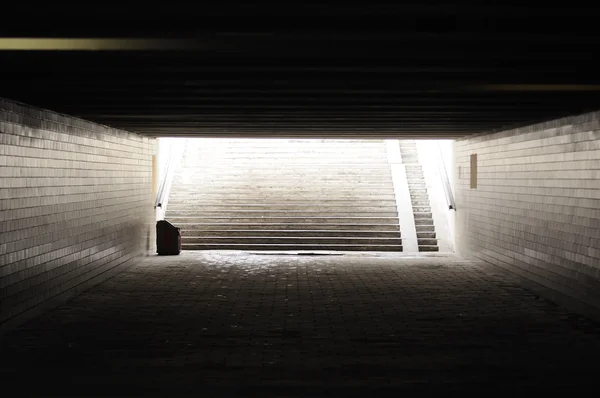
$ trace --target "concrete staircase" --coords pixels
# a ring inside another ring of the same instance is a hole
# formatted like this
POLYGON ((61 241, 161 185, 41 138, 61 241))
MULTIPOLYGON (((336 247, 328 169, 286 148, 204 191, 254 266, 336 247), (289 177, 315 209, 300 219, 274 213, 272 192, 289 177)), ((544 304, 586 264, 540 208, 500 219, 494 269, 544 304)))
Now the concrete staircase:
POLYGON ((212 139, 208 140, 189 140, 180 165, 174 177, 165 218, 182 229, 183 250, 223 249, 248 250, 403 251, 391 173, 383 141, 363 140, 290 140, 212 139))
POLYGON ((422 167, 419 161, 417 149, 415 141, 407 140, 401 140, 399 143, 402 162, 405 166, 409 192, 411 199, 419 252, 437 252, 439 249, 431 207, 425 179, 422 167))

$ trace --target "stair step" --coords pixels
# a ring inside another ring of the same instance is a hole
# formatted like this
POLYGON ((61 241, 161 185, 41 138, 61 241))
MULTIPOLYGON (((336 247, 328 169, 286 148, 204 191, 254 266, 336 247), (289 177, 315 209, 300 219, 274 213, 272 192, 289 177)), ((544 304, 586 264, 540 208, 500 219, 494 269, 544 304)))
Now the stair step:
MULTIPOLYGON (((358 188, 354 190, 317 189, 313 190, 298 190, 294 189, 282 190, 261 190, 241 189, 237 190, 233 189, 209 189, 201 187, 192 189, 180 190, 171 197, 177 200, 182 200, 189 196, 215 196, 246 197, 250 192, 258 197, 279 197, 283 200, 289 197, 318 200, 322 198, 348 198, 377 197, 393 199, 394 192, 393 189, 384 190, 362 189, 358 188)), ((426 192, 413 192, 415 195, 428 193, 426 192)))
POLYGON ((439 247, 436 245, 437 246, 429 245, 423 245, 418 247, 419 252, 437 252, 439 251, 439 247))
POLYGON ((366 223, 362 224, 348 223, 321 223, 317 224, 285 223, 234 223, 230 222, 216 223, 198 222, 200 223, 177 223, 175 225, 183 230, 191 231, 227 230, 241 230, 245 229, 254 230, 304 230, 308 231, 329 230, 336 230, 341 232, 346 231, 386 231, 399 233, 399 224, 380 224, 366 223))
POLYGON ((260 159, 281 158, 292 161, 305 158, 321 157, 328 154, 328 160, 332 160, 339 159, 343 161, 347 161, 376 162, 381 160, 380 156, 386 156, 386 149, 382 147, 378 148, 374 147, 353 148, 347 147, 299 148, 250 148, 242 150, 239 148, 220 148, 215 146, 211 147, 193 149, 193 157, 188 153, 184 156, 194 160, 209 157, 217 159, 221 156, 224 158, 255 158, 260 155, 260 159), (353 155, 368 155, 363 158, 353 159, 353 155))
POLYGON ((303 245, 307 244, 316 245, 326 244, 331 245, 345 244, 352 245, 402 245, 402 240, 399 238, 382 238, 342 237, 338 238, 332 237, 298 237, 294 236, 276 237, 188 237, 182 236, 182 243, 187 245, 192 244, 272 244, 303 245))
MULTIPOLYGON (((253 177, 243 176, 236 178, 227 177, 212 179, 189 178, 184 176, 179 177, 175 175, 172 185, 179 187, 184 187, 197 185, 215 187, 251 187, 254 189, 272 188, 276 187, 283 188, 298 187, 296 186, 309 183, 314 187, 320 187, 324 188, 333 187, 358 186, 366 188, 377 189, 387 189, 390 185, 391 177, 379 180, 365 180, 357 178, 350 178, 335 180, 316 180, 308 176, 302 179, 286 179, 286 181, 274 181, 273 175, 267 178, 261 179, 253 177)), ((415 182, 417 184, 424 182, 415 182)))
POLYGON ((282 193, 298 193, 307 194, 313 192, 330 192, 334 193, 337 192, 342 195, 354 193, 367 193, 376 191, 381 195, 390 193, 394 191, 391 182, 384 187, 376 187, 358 184, 348 184, 340 185, 328 184, 322 185, 316 184, 314 185, 306 183, 299 185, 295 184, 287 186, 283 185, 263 186, 254 185, 252 181, 245 182, 242 184, 238 184, 223 186, 216 186, 192 183, 188 184, 175 184, 171 186, 177 188, 177 194, 180 195, 187 193, 199 193, 207 191, 228 194, 242 193, 246 194, 255 192, 282 193))
POLYGON ((431 207, 427 205, 422 205, 424 206, 412 206, 413 212, 431 212, 431 207))
MULTIPOLYGON (((316 160, 308 162, 303 162, 291 163, 280 160, 269 162, 262 162, 256 161, 240 164, 234 164, 228 161, 222 163, 208 162, 198 162, 198 164, 193 164, 188 161, 182 161, 175 173, 185 173, 195 175, 203 175, 207 176, 213 174, 208 172, 220 171, 236 174, 240 174, 264 172, 268 172, 275 174, 284 172, 293 175, 298 174, 300 175, 313 174, 320 171, 327 171, 332 173, 317 175, 319 177, 333 177, 347 173, 352 175, 359 172, 374 171, 378 171, 377 175, 391 175, 391 170, 387 161, 375 164, 357 163, 359 162, 343 163, 339 162, 325 164, 316 160)), ((366 177, 371 177, 367 174, 362 174, 366 177)), ((421 167, 418 163, 415 167, 421 167)))
MULTIPOLYGON (((307 211, 313 211, 317 204, 311 203, 298 204, 294 205, 279 204, 275 205, 263 204, 248 204, 244 205, 230 204, 208 204, 201 202, 195 202, 191 201, 187 203, 183 203, 179 201, 174 203, 172 202, 168 204, 168 212, 191 211, 204 211, 208 212, 227 211, 245 210, 250 211, 286 211, 290 212, 307 211)), ((391 205, 384 204, 380 207, 368 206, 354 206, 350 204, 342 205, 325 205, 319 201, 318 208, 324 212, 345 212, 364 213, 379 212, 383 213, 390 212, 396 212, 397 208, 395 204, 391 205)))
MULTIPOLYGON (((327 201, 332 202, 344 202, 351 203, 356 199, 357 202, 362 198, 368 197, 375 200, 379 199, 383 202, 390 203, 396 200, 392 195, 387 195, 379 198, 374 195, 369 195, 345 196, 341 197, 330 195, 300 196, 298 195, 268 195, 266 194, 260 197, 245 197, 242 195, 237 197, 244 201, 251 201, 255 203, 280 203, 291 197, 295 198, 295 203, 308 204, 315 204, 327 201)), ((170 197, 168 203, 179 206, 185 204, 191 203, 195 204, 218 200, 221 196, 217 194, 205 193, 207 194, 191 194, 186 197, 170 197)), ((410 199, 417 201, 425 201, 429 206, 429 199, 428 195, 420 195, 410 199)), ((226 201, 223 199, 224 203, 232 203, 232 201, 226 201)), ((235 197, 233 195, 229 197, 235 197)))
MULTIPOLYGON (((177 171, 173 176, 196 177, 219 176, 225 178, 243 178, 243 176, 251 176, 254 178, 262 178, 266 179, 285 175, 289 175, 293 178, 301 179, 313 175, 318 178, 329 179, 352 178, 356 178, 360 177, 369 180, 379 181, 391 178, 391 170, 388 164, 385 169, 379 168, 358 168, 350 166, 343 166, 337 167, 329 166, 325 166, 313 169, 309 169, 305 167, 287 167, 280 165, 272 165, 267 168, 261 169, 247 165, 236 165, 232 167, 211 168, 207 166, 196 172, 190 171, 187 167, 183 166, 186 170, 182 171, 177 171)), ((422 172, 419 170, 414 170, 415 173, 422 172)))
POLYGON ((202 231, 197 229, 181 229, 182 235, 188 238, 217 236, 221 237, 277 237, 289 235, 289 236, 309 238, 315 237, 324 238, 400 238, 400 231, 354 230, 335 230, 337 229, 326 230, 276 229, 218 229, 214 228, 202 231))
POLYGON ((231 244, 182 244, 182 250, 234 250, 257 251, 271 251, 275 250, 280 251, 364 251, 375 251, 398 252, 402 252, 402 246, 398 245, 369 245, 335 244, 325 244, 321 245, 309 244, 302 245, 298 244, 291 245, 287 244, 231 244))
POLYGON ((229 222, 254 224, 252 223, 277 223, 300 224, 324 224, 341 223, 358 224, 362 222, 369 224, 375 223, 378 224, 386 223, 391 224, 398 224, 398 217, 392 217, 387 218, 377 217, 365 217, 357 216, 355 217, 167 217, 173 224, 177 225, 180 223, 203 222, 224 223, 229 222))
POLYGON ((434 224, 415 224, 415 226, 417 234, 424 232, 435 233, 434 224))
POLYGON ((270 159, 275 158, 282 158, 286 160, 292 161, 305 158, 321 158, 327 155, 326 161, 337 160, 343 161, 376 162, 381 161, 381 155, 385 156, 386 152, 385 148, 363 147, 365 148, 345 148, 341 147, 336 151, 333 147, 327 148, 320 148, 316 150, 299 148, 295 150, 291 148, 282 150, 269 148, 252 148, 252 150, 241 150, 233 148, 225 148, 211 147, 213 148, 195 149, 190 149, 194 152, 193 156, 188 153, 183 156, 193 160, 200 160, 206 157, 220 159, 220 156, 226 159, 233 158, 237 159, 250 158, 270 159), (355 155, 365 155, 364 157, 354 158, 355 155))
MULTIPOLYGON (((257 196, 244 196, 242 200, 257 203, 263 202, 263 200, 273 200, 279 202, 285 201, 288 198, 292 198, 297 201, 315 201, 327 200, 332 201, 355 200, 355 199, 360 200, 368 199, 373 200, 395 200, 395 196, 390 194, 386 195, 374 193, 361 193, 354 195, 349 194, 335 195, 329 195, 325 196, 319 193, 303 194, 302 195, 295 193, 291 196, 289 191, 285 196, 283 191, 277 198, 273 197, 273 194, 264 193, 263 195, 257 196)), ((221 193, 207 192, 184 195, 174 194, 168 198, 170 203, 172 198, 176 199, 207 200, 215 200, 223 197, 221 193)))
POLYGON ((379 171, 384 175, 391 175, 391 171, 387 162, 378 164, 350 163, 325 163, 316 161, 311 161, 309 166, 305 163, 286 163, 279 160, 268 163, 262 163, 258 164, 256 160, 245 162, 223 162, 221 164, 207 161, 206 164, 200 163, 189 164, 189 162, 182 162, 182 166, 190 173, 198 172, 205 174, 222 171, 234 171, 242 169, 248 172, 268 172, 274 175, 289 172, 296 171, 307 174, 322 171, 327 171, 329 175, 343 175, 344 173, 353 174, 359 171, 368 172, 379 171))
MULTIPOLYGON (((214 212, 204 211, 200 211, 176 210, 168 209, 167 214, 169 218, 183 218, 187 217, 200 218, 217 218, 232 217, 236 218, 243 217, 297 217, 305 218, 312 217, 325 217, 329 218, 346 217, 356 217, 358 212, 324 211, 315 208, 314 211, 302 210, 298 211, 280 210, 235 210, 214 212)), ((396 210, 392 212, 360 212, 360 217, 388 217, 397 218, 398 214, 396 210)))
MULTIPOLYGON (((333 161, 337 160, 346 162, 351 161, 353 156, 366 156, 355 160, 358 162, 365 162, 365 158, 369 157, 374 162, 379 161, 382 156, 385 160, 386 153, 385 149, 366 148, 356 149, 339 148, 339 152, 332 149, 326 150, 319 150, 315 151, 311 150, 274 150, 266 148, 259 152, 261 160, 282 159, 289 161, 300 161, 306 159, 315 159, 333 161), (323 155, 328 155, 328 159, 323 159, 323 155)), ((212 150, 209 148, 205 150, 195 150, 195 157, 187 157, 192 160, 215 159, 215 160, 228 159, 238 160, 243 159, 248 159, 252 160, 256 159, 257 151, 253 150, 242 151, 233 149, 228 149, 224 151, 212 150)))
POLYGON ((237 168, 225 169, 221 170, 216 170, 204 169, 193 172, 188 169, 178 170, 173 176, 175 180, 180 179, 193 179, 201 181, 215 181, 219 180, 226 181, 236 181, 250 178, 259 180, 265 183, 274 183, 273 177, 278 177, 285 176, 285 179, 280 182, 295 181, 304 181, 308 179, 324 183, 332 181, 362 181, 376 183, 388 182, 391 177, 391 171, 375 170, 353 170, 346 168, 341 169, 336 172, 326 168, 310 171, 305 168, 295 170, 275 169, 271 168, 262 170, 252 168, 241 171, 237 168))
MULTIPOLYGON (((227 198, 217 199, 213 198, 204 200, 202 203, 211 204, 238 205, 259 206, 284 205, 301 206, 312 205, 312 202, 308 202, 305 200, 298 200, 292 199, 288 200, 274 199, 267 199, 260 201, 255 201, 250 198, 227 198)), ((378 207, 378 203, 384 203, 388 206, 396 206, 395 199, 385 201, 379 200, 366 200, 360 199, 356 200, 352 199, 330 199, 324 198, 318 202, 325 206, 351 206, 355 204, 359 206, 378 207)), ((168 203, 173 203, 170 199, 168 203)))
POLYGON ((389 182, 381 186, 370 184, 355 183, 351 182, 340 184, 314 184, 310 181, 298 182, 291 184, 281 184, 277 186, 271 186, 259 185, 253 180, 240 181, 236 182, 210 183, 195 182, 181 183, 173 182, 172 189, 177 189, 172 193, 180 195, 184 193, 218 192, 226 194, 260 192, 266 192, 273 193, 282 192, 286 193, 295 192, 303 193, 316 192, 337 192, 344 194, 354 192, 358 193, 367 192, 379 192, 382 194, 388 194, 393 191, 391 178, 389 182))
POLYGON ((369 178, 365 178, 364 174, 336 176, 339 178, 323 179, 317 179, 313 178, 309 175, 292 177, 288 178, 284 181, 276 181, 282 176, 279 174, 261 174, 255 173, 253 174, 239 175, 224 173, 213 173, 210 178, 203 178, 195 176, 185 175, 175 175, 173 178, 173 184, 178 185, 187 185, 197 183, 206 184, 215 183, 221 183, 225 185, 234 184, 250 183, 261 186, 264 185, 292 185, 300 183, 313 182, 319 185, 325 185, 362 184, 370 186, 379 186, 389 184, 393 176, 380 176, 369 178))
POLYGON ((248 154, 241 154, 237 156, 232 156, 218 153, 212 156, 208 156, 200 154, 198 159, 186 158, 182 158, 182 164, 186 164, 192 167, 199 167, 203 165, 216 166, 231 164, 247 164, 256 167, 272 164, 293 165, 299 165, 306 164, 310 166, 346 164, 361 166, 383 166, 387 161, 386 154, 368 154, 357 152, 352 153, 340 154, 344 156, 338 156, 326 153, 317 155, 305 155, 298 158, 294 158, 296 154, 279 154, 271 156, 266 156, 258 158, 256 155, 252 156, 248 156, 248 154), (382 159, 371 161, 360 160, 368 157, 381 157, 382 159))
POLYGON ((325 146, 320 144, 316 147, 313 143, 309 146, 298 145, 285 147, 279 146, 273 146, 257 147, 253 145, 247 147, 237 146, 239 147, 229 146, 215 146, 199 147, 194 149, 194 155, 210 155, 221 154, 233 156, 251 156, 260 153, 261 158, 272 156, 283 156, 288 157, 289 155, 308 156, 316 156, 326 154, 343 157, 349 154, 364 153, 371 155, 386 155, 386 148, 382 146, 370 145, 353 146, 333 145, 325 146))
POLYGON ((376 155, 381 154, 386 154, 386 149, 380 145, 374 145, 364 144, 359 147, 346 146, 342 145, 324 145, 319 142, 318 147, 312 142, 310 147, 302 145, 304 144, 291 145, 287 147, 283 146, 256 146, 253 144, 250 146, 241 146, 219 145, 193 148, 194 155, 203 154, 218 154, 220 153, 234 155, 244 155, 242 154, 253 155, 259 153, 264 156, 271 155, 292 155, 296 154, 305 155, 314 155, 331 154, 332 156, 359 153, 364 153, 376 155))
POLYGON ((414 219, 415 225, 433 225, 433 219, 431 218, 425 218, 423 219, 417 218, 414 219))
POLYGON ((186 159, 195 162, 201 162, 206 159, 209 159, 218 162, 222 160, 259 160, 264 161, 281 160, 289 162, 296 162, 304 160, 316 159, 322 162, 347 162, 370 163, 380 163, 385 160, 387 154, 385 149, 364 148, 351 150, 347 148, 339 148, 339 152, 329 149, 313 151, 303 150, 284 150, 282 151, 265 148, 261 150, 245 151, 241 151, 234 149, 219 150, 215 148, 209 148, 204 150, 190 149, 195 152, 193 155, 185 154, 182 159, 186 159))
POLYGON ((432 219, 432 212, 413 212, 413 215, 415 219, 432 219))
POLYGON ((436 233, 434 232, 424 232, 420 231, 422 232, 417 232, 417 238, 420 239, 435 239, 436 237, 436 233))
POLYGON ((430 239, 418 239, 418 245, 421 246, 437 246, 438 244, 438 240, 434 238, 430 239))

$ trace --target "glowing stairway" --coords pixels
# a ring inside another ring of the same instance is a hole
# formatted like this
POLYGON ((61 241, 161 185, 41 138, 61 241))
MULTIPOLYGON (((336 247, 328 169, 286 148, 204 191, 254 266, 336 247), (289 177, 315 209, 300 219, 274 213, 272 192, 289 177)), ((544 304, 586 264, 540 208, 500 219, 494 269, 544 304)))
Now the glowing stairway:
POLYGON ((409 192, 411 199, 413 215, 415 224, 419 252, 432 252, 439 251, 439 247, 431 207, 430 200, 422 167, 418 158, 418 154, 415 141, 407 140, 401 140, 399 142, 402 161, 405 166, 409 192))
POLYGON ((403 251, 392 178, 383 141, 365 140, 342 140, 212 139, 208 140, 189 140, 180 165, 174 177, 165 218, 182 229, 183 250, 230 249, 239 250, 403 251))

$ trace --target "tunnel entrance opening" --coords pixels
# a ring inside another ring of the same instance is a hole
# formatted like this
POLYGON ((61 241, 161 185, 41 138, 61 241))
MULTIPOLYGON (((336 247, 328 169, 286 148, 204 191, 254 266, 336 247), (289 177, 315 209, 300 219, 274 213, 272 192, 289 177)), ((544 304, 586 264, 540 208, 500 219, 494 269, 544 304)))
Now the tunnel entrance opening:
POLYGON ((453 252, 451 205, 447 193, 452 191, 447 171, 451 169, 451 141, 340 139, 235 139, 213 138, 159 138, 157 151, 159 182, 156 199, 157 220, 165 219, 182 229, 182 250, 238 250, 264 253, 275 252, 290 252, 304 255, 346 252, 378 252, 401 253, 453 252))

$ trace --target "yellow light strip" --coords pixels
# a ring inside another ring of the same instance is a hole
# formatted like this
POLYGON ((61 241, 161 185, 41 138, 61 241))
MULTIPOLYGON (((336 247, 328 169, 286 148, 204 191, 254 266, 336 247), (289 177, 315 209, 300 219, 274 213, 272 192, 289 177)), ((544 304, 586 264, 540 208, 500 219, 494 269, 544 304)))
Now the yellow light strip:
POLYGON ((198 48, 202 47, 199 43, 176 39, 147 39, 125 38, 0 38, 0 50, 19 51, 108 51, 157 50, 166 50, 190 48, 198 48))

